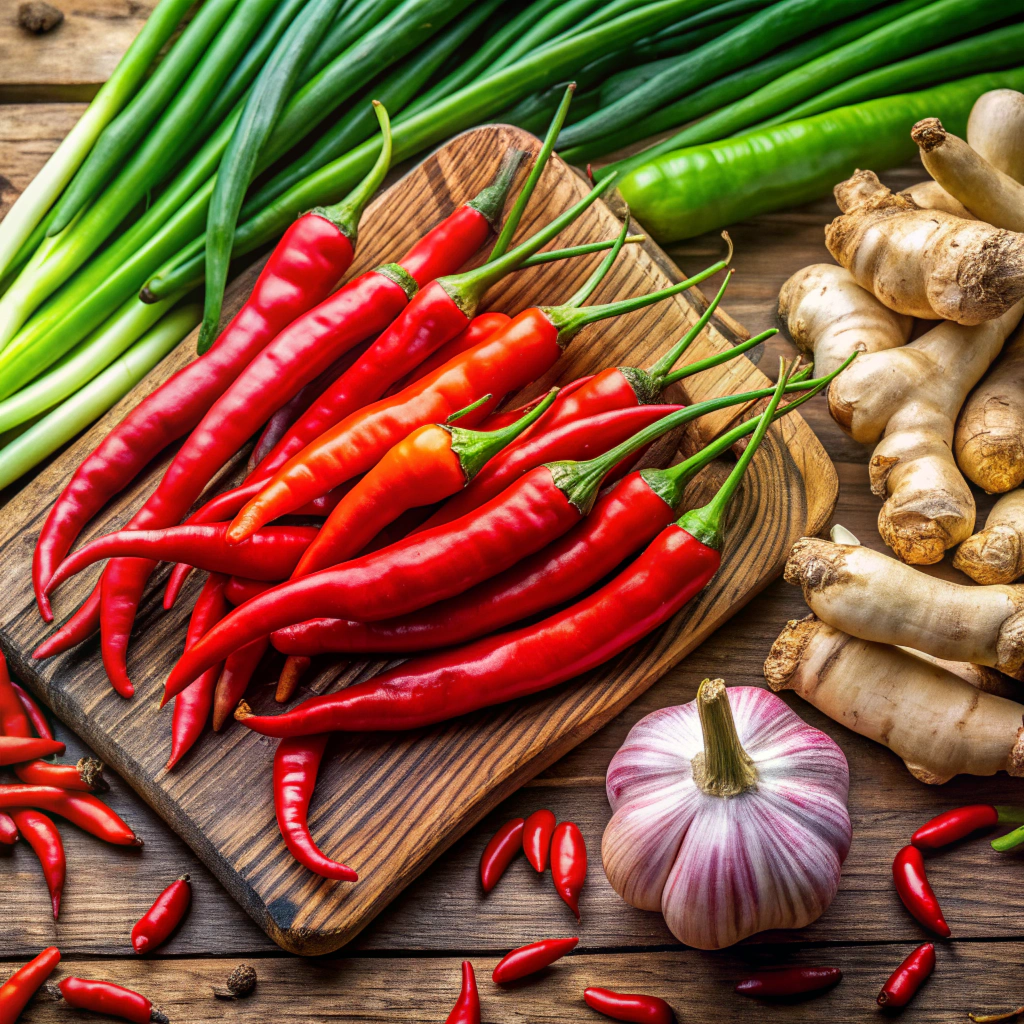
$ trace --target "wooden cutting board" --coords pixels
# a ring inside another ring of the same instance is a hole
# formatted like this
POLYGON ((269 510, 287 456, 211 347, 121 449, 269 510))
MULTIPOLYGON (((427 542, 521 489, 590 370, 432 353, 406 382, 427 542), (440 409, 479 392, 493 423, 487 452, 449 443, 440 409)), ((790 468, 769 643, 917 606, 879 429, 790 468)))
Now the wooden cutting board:
MULTIPOLYGON (((0 525, 0 592, 6 594, 0 642, 16 674, 140 793, 191 846, 258 923, 285 949, 308 955, 335 951, 361 930, 380 910, 495 804, 606 723, 776 576, 794 539, 821 529, 831 514, 839 489, 834 468, 807 424, 795 413, 772 427, 748 474, 733 515, 722 570, 709 588, 663 628, 598 671, 545 694, 411 734, 342 736, 332 743, 323 766, 311 817, 312 831, 327 854, 351 864, 361 876, 357 884, 334 883, 314 876, 290 859, 276 831, 270 788, 274 742, 233 724, 221 735, 206 734, 173 774, 164 770, 170 747, 170 710, 157 710, 162 682, 183 647, 186 619, 200 581, 193 579, 173 612, 162 612, 160 573, 141 607, 129 662, 137 696, 129 702, 114 694, 105 680, 95 639, 48 662, 32 661, 31 652, 50 631, 36 612, 30 585, 31 552, 46 512, 80 460, 133 405, 193 356, 195 340, 191 335, 137 389, 7 505, 0 525)), ((485 185, 510 144, 536 153, 538 140, 512 127, 490 126, 458 136, 379 197, 364 217, 359 256, 351 275, 399 257, 422 232, 485 185)), ((612 365, 650 366, 707 307, 696 290, 636 313, 588 328, 575 339, 555 370, 530 393, 612 365)), ((534 302, 554 304, 568 297, 596 264, 599 256, 520 272, 494 291, 489 305, 514 314, 534 302)), ((675 266, 655 245, 628 246, 595 297, 595 302, 649 292, 680 278, 675 266)), ((586 194, 586 182, 557 158, 546 170, 521 230, 521 238, 586 194)), ((769 380, 743 357, 684 382, 689 401, 764 386, 769 380)), ((165 458, 105 510, 81 540, 116 529, 135 511, 166 465, 165 458)), ((558 238, 559 246, 613 237, 621 224, 609 207, 600 201, 558 238)), ((719 351, 747 337, 741 327, 722 314, 691 348, 692 359, 719 351)), ((315 676, 305 690, 325 691, 374 674, 381 662, 333 666, 315 676)), ((57 622, 63 621, 93 587, 98 567, 65 585, 55 596, 57 622)), ((228 312, 236 310, 259 270, 254 267, 233 285, 228 312)), ((264 682, 250 699, 259 713, 273 709, 272 689, 264 682)), ((735 417, 729 412, 699 422, 704 440, 735 417)), ((695 430, 681 440, 690 449, 702 439, 695 430)), ((218 484, 223 488, 238 474, 232 465, 218 484)))

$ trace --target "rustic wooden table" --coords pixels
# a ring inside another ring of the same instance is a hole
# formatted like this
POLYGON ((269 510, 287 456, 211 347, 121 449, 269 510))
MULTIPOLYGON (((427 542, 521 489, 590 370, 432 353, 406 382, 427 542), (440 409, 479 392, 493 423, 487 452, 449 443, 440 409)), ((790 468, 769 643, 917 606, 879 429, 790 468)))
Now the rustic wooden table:
MULTIPOLYGON (((821 920, 799 932, 770 934, 717 954, 682 948, 657 915, 634 911, 611 890, 600 868, 600 838, 609 814, 603 784, 608 761, 634 723, 654 709, 691 700, 701 679, 721 675, 732 685, 763 685, 762 662, 785 620, 806 613, 800 593, 779 580, 605 728, 503 803, 403 894, 339 958, 304 960, 282 954, 233 902, 182 841, 120 780, 113 778, 110 803, 147 841, 141 852, 107 847, 70 827, 62 828, 68 853, 68 882, 58 924, 54 924, 37 863, 28 849, 0 853, 0 980, 45 945, 59 944, 70 971, 105 977, 142 990, 176 1022, 293 1020, 442 1021, 455 1000, 461 959, 472 959, 480 978, 484 1020, 514 1024, 600 1020, 582 1001, 582 989, 592 984, 662 995, 676 1007, 680 1021, 732 1020, 752 1011, 763 1021, 864 1021, 881 1014, 873 999, 886 976, 925 934, 903 908, 893 889, 888 865, 915 825, 939 810, 965 802, 1019 800, 1020 783, 1006 778, 957 780, 937 789, 917 783, 890 752, 839 727, 790 694, 786 698, 803 717, 836 738, 850 762, 854 840, 837 899, 821 920), (582 904, 581 943, 573 957, 533 979, 500 991, 487 978, 497 958, 510 948, 544 937, 577 933, 576 925, 549 885, 520 858, 489 897, 482 897, 477 877, 479 853, 498 824, 543 806, 580 823, 592 857, 582 904), (753 966, 779 963, 834 964, 845 970, 842 985, 816 999, 779 1007, 748 1003, 731 992, 732 983, 753 966), (192 874, 195 904, 183 928, 157 955, 141 961, 130 955, 130 927, 161 888, 186 870, 192 874), (229 1005, 216 1000, 210 990, 241 961, 254 963, 261 979, 255 996, 229 1005)), ((0 0, 0 216, 76 120, 88 98, 142 23, 151 5, 133 0, 76 0, 63 25, 48 37, 32 38, 15 26, 16 0, 0 0)), ((1024 935, 1019 913, 1024 865, 1018 856, 995 857, 984 841, 954 848, 930 863, 930 874, 956 938, 940 945, 937 972, 907 1013, 908 1020, 955 1022, 974 1009, 1004 1009, 1024 1002, 1021 981, 1024 935)), ((737 272, 725 306, 753 333, 775 325, 776 294, 785 278, 802 265, 828 259, 821 229, 835 210, 828 199, 801 208, 732 225, 737 272)), ((879 503, 868 491, 867 450, 839 432, 818 399, 806 414, 838 467, 842 490, 835 518, 871 546, 884 550, 874 525, 879 503)), ((721 245, 711 236, 674 246, 670 251, 684 269, 703 265, 721 245)), ((28 1024, 65 1020, 68 1012, 41 997, 23 1015, 28 1024)), ((781 335, 760 352, 760 363, 769 373, 792 347, 781 335)), ((920 179, 922 170, 910 167, 885 176, 895 188, 920 179)), ((89 752, 68 728, 56 725, 73 758, 89 752)), ((931 570, 947 578, 959 577, 947 562, 931 570)))

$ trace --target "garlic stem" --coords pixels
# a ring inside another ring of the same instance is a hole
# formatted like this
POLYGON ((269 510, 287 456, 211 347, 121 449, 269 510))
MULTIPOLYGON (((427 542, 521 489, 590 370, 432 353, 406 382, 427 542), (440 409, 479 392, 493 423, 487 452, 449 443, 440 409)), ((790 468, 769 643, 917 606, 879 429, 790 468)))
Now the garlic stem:
POLYGON ((740 743, 723 679, 706 679, 700 684, 696 700, 704 741, 704 750, 693 758, 692 765, 694 780, 701 790, 708 795, 726 797, 739 795, 755 785, 758 777, 756 768, 740 743))

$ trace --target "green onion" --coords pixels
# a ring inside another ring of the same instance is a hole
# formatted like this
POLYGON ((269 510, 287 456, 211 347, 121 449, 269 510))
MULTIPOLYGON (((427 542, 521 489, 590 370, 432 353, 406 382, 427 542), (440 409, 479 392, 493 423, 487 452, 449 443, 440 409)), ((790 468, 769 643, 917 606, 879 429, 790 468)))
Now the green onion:
POLYGON ((169 313, 121 356, 74 395, 55 408, 0 451, 0 487, 6 487, 59 448, 113 406, 150 372, 200 321, 202 311, 198 305, 187 305, 169 313))

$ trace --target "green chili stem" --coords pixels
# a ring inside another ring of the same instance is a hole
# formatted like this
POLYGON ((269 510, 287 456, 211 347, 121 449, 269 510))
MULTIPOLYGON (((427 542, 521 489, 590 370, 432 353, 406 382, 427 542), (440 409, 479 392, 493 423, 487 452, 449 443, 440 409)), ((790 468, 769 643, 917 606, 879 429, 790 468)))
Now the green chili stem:
POLYGON ((445 421, 445 425, 450 425, 481 406, 492 400, 493 394, 486 394, 468 405, 449 415, 445 421))
POLYGON ((595 291, 612 267, 624 244, 629 231, 630 219, 627 212, 619 234, 611 250, 580 288, 561 308, 575 308, 581 306, 595 291))
POLYGON ((778 334, 778 329, 769 329, 754 337, 740 344, 690 364, 673 373, 666 375, 661 382, 662 388, 700 372, 730 361, 756 347, 768 339, 778 334))
POLYGON ((998 852, 1006 852, 1016 848, 1024 844, 1024 826, 1022 826, 996 839, 991 841, 991 847, 998 852))
MULTIPOLYGON (((557 249, 539 253, 523 261, 517 269, 524 269, 578 256, 585 255, 613 248, 618 243, 618 238, 561 249, 557 249)), ((624 240, 624 245, 641 244, 647 240, 645 235, 629 235, 624 240)))

